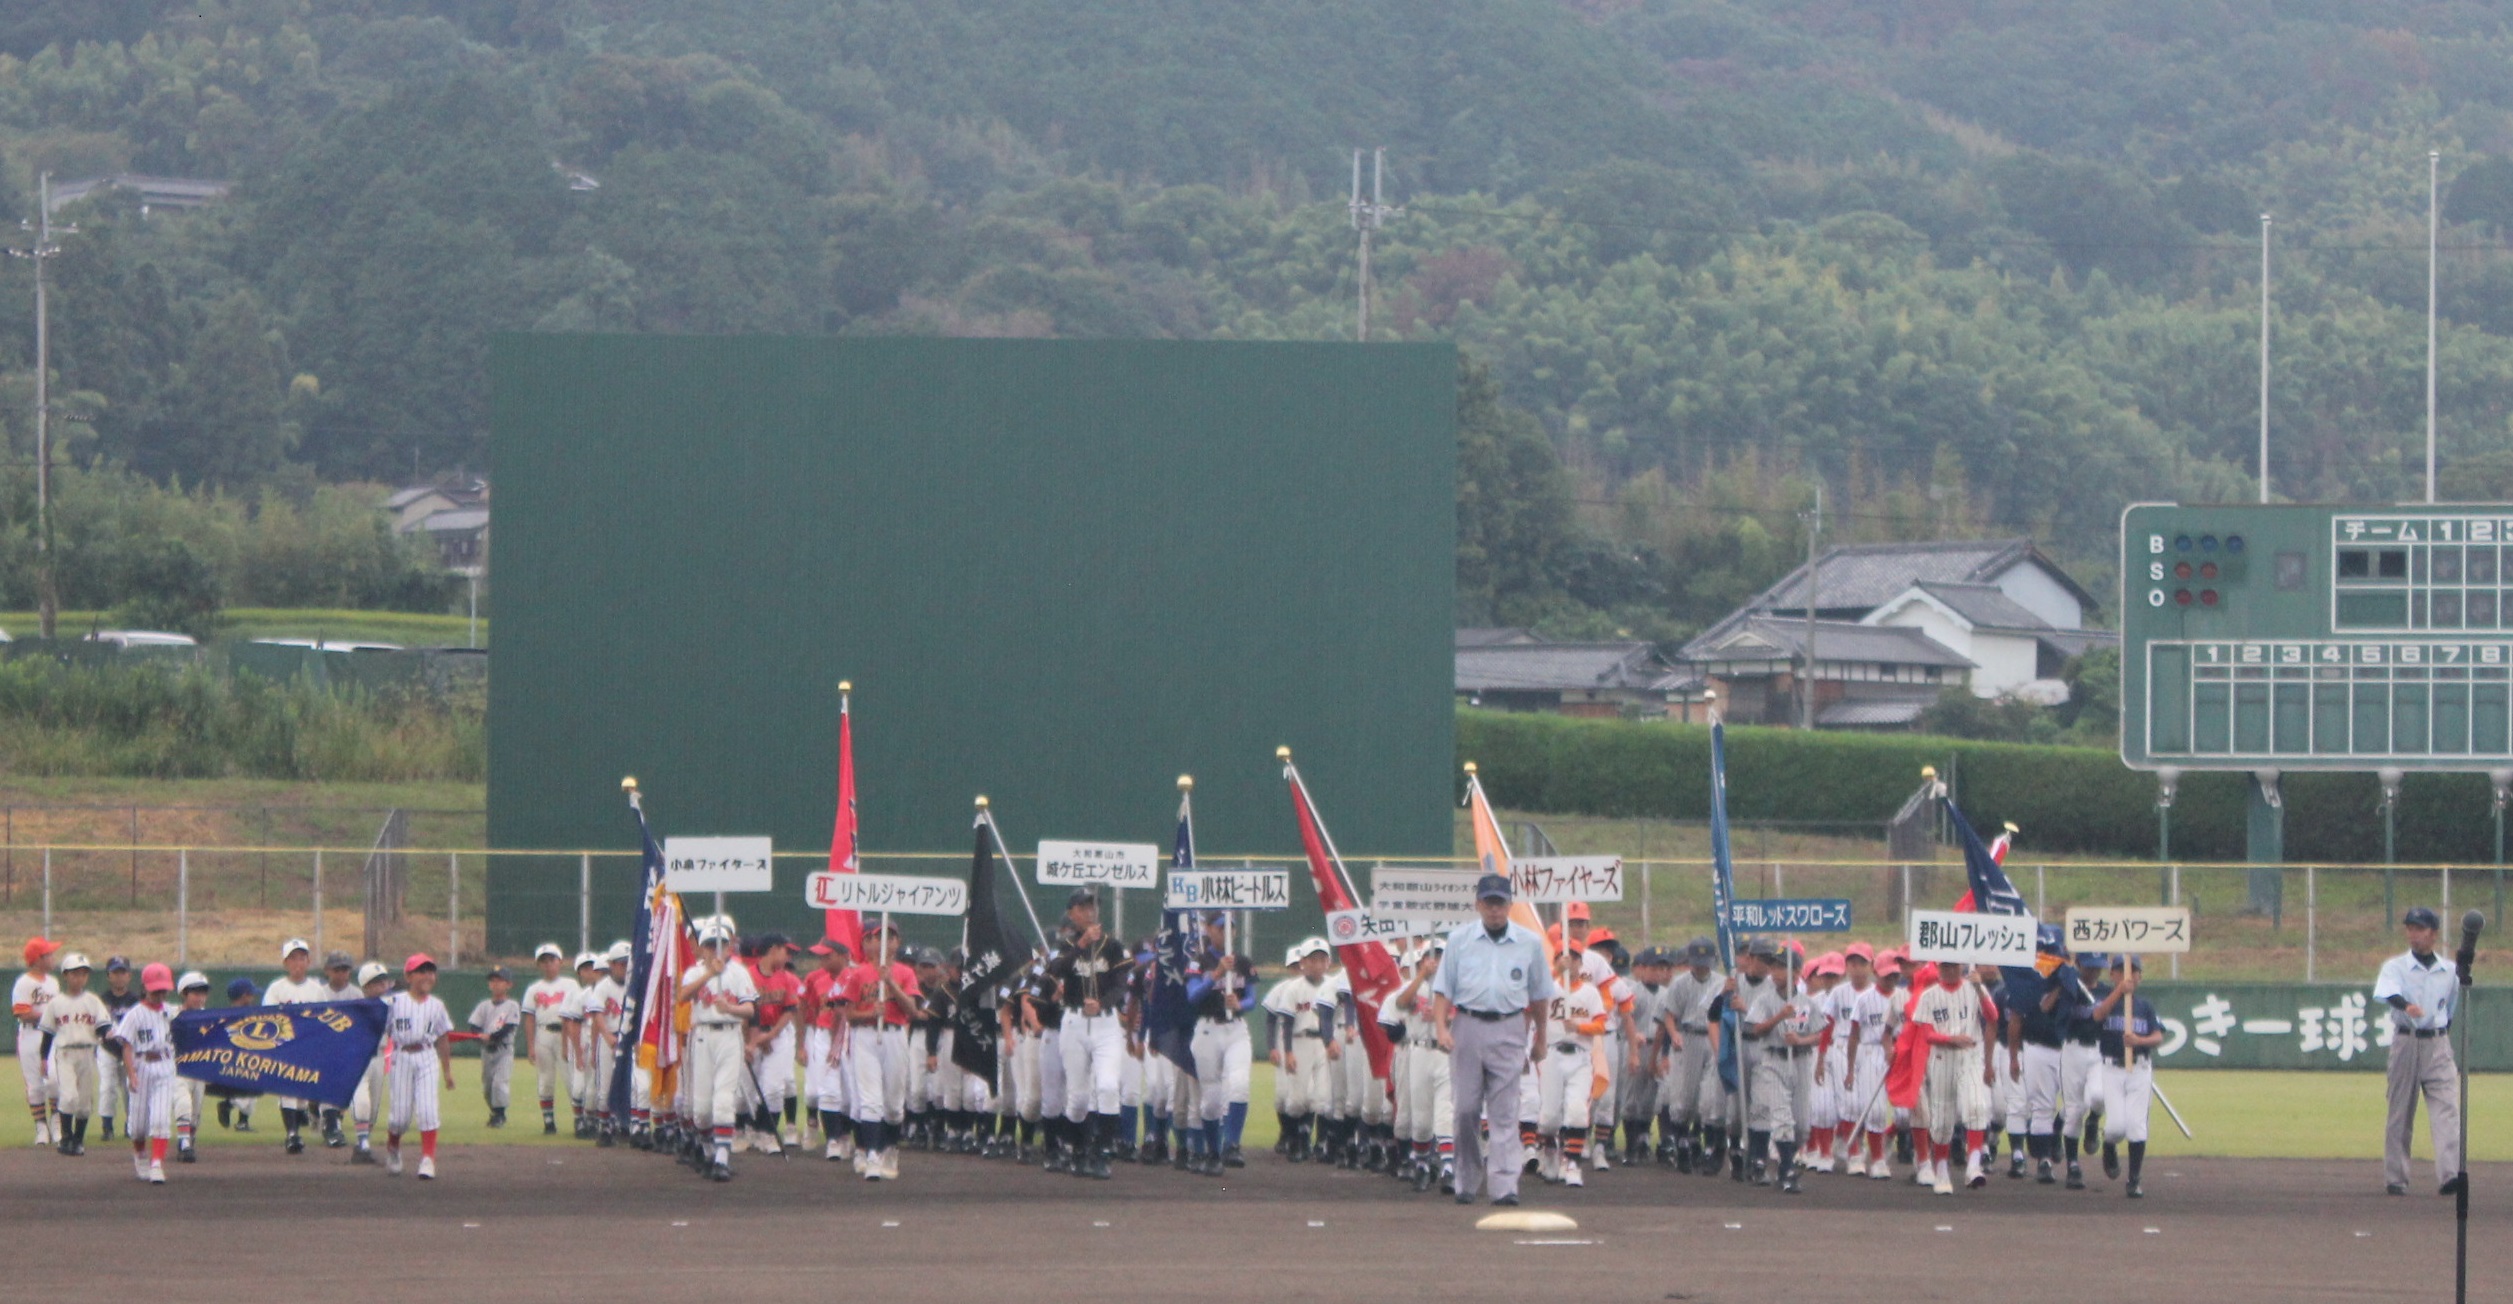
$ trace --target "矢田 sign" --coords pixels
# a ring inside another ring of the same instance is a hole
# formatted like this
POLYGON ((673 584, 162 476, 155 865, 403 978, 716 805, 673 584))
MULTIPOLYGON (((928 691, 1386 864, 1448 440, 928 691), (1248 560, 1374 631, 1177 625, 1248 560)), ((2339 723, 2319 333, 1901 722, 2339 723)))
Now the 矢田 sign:
POLYGON ((1172 869, 1165 880, 1164 909, 1178 910, 1287 910, 1291 901, 1288 871, 1263 869, 1201 870, 1172 869))
POLYGON ((1736 900, 1730 903, 1730 924, 1733 932, 1837 932, 1852 928, 1852 903, 1846 899, 1773 899, 1736 900))
POLYGON ((968 906, 967 883, 962 879, 884 874, 823 872, 811 874, 806 881, 807 904, 821 910, 852 910, 864 913, 958 916, 966 913, 968 906))
POLYGON ((1154 888, 1161 849, 1149 844, 1097 843, 1041 840, 1037 845, 1037 881, 1043 885, 1102 885, 1118 888, 1154 888))
POLYGON ((1907 934, 1910 958, 1918 961, 2029 967, 2034 963, 2037 924, 2030 915, 1991 915, 1978 913, 1913 910, 1908 913, 1907 934))
POLYGON ((1399 941, 1415 935, 1413 921, 1403 917, 1379 918, 1366 910, 1348 909, 1327 912, 1325 916, 1326 938, 1331 945, 1342 946, 1372 941, 1399 941))
POLYGON ((667 888, 675 893, 754 892, 772 890, 772 839, 765 837, 671 837, 664 840, 667 888))
POLYGON ((2189 907, 2162 906, 2114 907, 2071 907, 2065 915, 2066 942, 2071 951, 2124 952, 2136 954, 2187 953, 2191 948, 2191 925, 2189 907))
POLYGON ((1623 870, 1620 856, 1578 856, 1574 857, 1527 857, 1512 862, 1511 871, 1514 889, 1520 898, 1538 904, 1578 902, 1620 902, 1623 898, 1623 870))

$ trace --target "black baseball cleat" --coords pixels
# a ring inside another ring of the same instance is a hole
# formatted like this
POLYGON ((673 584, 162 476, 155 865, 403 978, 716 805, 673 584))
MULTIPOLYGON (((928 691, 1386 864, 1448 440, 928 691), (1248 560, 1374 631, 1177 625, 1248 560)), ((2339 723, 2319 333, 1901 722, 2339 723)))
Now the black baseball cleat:
POLYGON ((1088 1176, 1098 1180, 1109 1180, 1113 1175, 1112 1154, 1106 1150, 1101 1150, 1092 1157, 1088 1176))
POLYGON ((54 1148, 61 1157, 70 1157, 75 1154, 74 1143, 68 1130, 64 1128, 54 1148))
POLYGON ((197 1162, 197 1151, 191 1143, 187 1142, 178 1146, 176 1156, 178 1162, 188 1164, 197 1162))
POLYGON ((1456 1193, 1454 1197, 1455 1203, 1462 1205, 1471 1205, 1475 1203, 1476 1198, 1472 1193, 1461 1190, 1456 1193))
POLYGON ((1492 1206, 1501 1207, 1517 1207, 1520 1203, 1519 1197, 1515 1192, 1495 1197, 1491 1201, 1492 1206))
POLYGON ((2439 1196, 2452 1196, 2458 1194, 2465 1184, 2465 1175, 2456 1174, 2453 1178, 2448 1179, 2441 1183, 2438 1192, 2439 1196))
POLYGON ((110 1115, 100 1115, 99 1119, 100 1125, 100 1139, 106 1141, 113 1140, 115 1127, 114 1117, 110 1115))
POLYGON ((2143 1199, 2142 1183, 2137 1179, 2133 1178, 2126 1184, 2126 1198, 2133 1199, 2143 1199))
POLYGON ((1778 1192, 1785 1195, 1794 1195, 1802 1193, 1796 1172, 1792 1168, 1781 1180, 1778 1185, 1778 1192))
POLYGON ((2011 1179, 2022 1180, 2026 1175, 2026 1155, 2021 1151, 2014 1151, 2011 1155, 2011 1161, 2007 1175, 2011 1179))
POLYGON ((305 1147, 301 1135, 292 1133, 287 1136, 285 1143, 285 1153, 292 1155, 303 1154, 305 1147))
POLYGON ((222 1098, 217 1103, 217 1116, 221 1127, 232 1130, 234 1125, 233 1114, 233 1105, 231 1100, 222 1098))
POLYGON ((721 1183, 733 1180, 733 1171, 729 1163, 719 1161, 710 1165, 707 1175, 710 1180, 721 1183))
POLYGON ((2108 1142, 2102 1146, 2102 1158, 2104 1173, 2107 1178, 2116 1179, 2120 1176, 2121 1166, 2116 1146, 2108 1142))
POLYGON ((2081 1166, 2077 1161, 2070 1161, 2067 1165, 2065 1187, 2071 1190, 2081 1190, 2086 1189, 2081 1166))
POLYGON ((2406 1196, 2408 1187, 2403 1183, 2388 1183, 2385 1188, 2386 1195, 2393 1196, 2406 1196))
POLYGON ((233 1130, 244 1133, 250 1133, 255 1131, 251 1118, 248 1114, 238 1113, 233 1126, 233 1130))
POLYGON ((1243 1152, 1237 1144, 1225 1146, 1221 1161, 1223 1167, 1235 1169, 1244 1168, 1246 1164, 1243 1152))
POLYGON ((2047 1185, 2054 1184, 2056 1180, 2052 1163, 2048 1159, 2037 1161, 2036 1180, 2038 1184, 2047 1185))
MULTIPOLYGON (((491 1108, 488 1126, 492 1128, 502 1128, 507 1125, 506 1112, 505 1108, 491 1108)), ((327 1144, 337 1144, 330 1139, 338 1135, 337 1123, 331 1126, 331 1135, 327 1139, 327 1144)))
POLYGON ((555 1119, 545 1116, 544 1122, 543 1135, 548 1136, 553 1136, 557 1134, 558 1130, 555 1119))

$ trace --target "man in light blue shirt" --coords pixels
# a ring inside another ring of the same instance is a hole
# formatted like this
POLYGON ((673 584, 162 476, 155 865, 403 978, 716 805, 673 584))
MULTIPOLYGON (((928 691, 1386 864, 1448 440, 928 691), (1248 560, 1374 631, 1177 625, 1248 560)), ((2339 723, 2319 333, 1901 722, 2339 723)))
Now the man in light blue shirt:
POLYGON ((1475 1199, 1475 1174, 1482 1169, 1493 1205, 1515 1206, 1522 1161, 1519 1133, 1521 1072, 1538 1058, 1544 1043, 1549 1002, 1561 994, 1549 972, 1544 939, 1532 929, 1510 920, 1512 886, 1506 875, 1486 874, 1477 882, 1478 920, 1455 929, 1447 938, 1444 959, 1431 984, 1439 1045, 1450 1052, 1456 1140, 1456 1200, 1467 1205, 1475 1199), (1491 1119, 1489 1164, 1485 1163, 1482 1121, 1491 1119))
POLYGON ((2406 1195, 2416 1104, 2421 1093, 2427 1103, 2441 1194, 2455 1194, 2460 1169, 2456 1062, 2448 1035, 2458 992, 2455 964, 2435 950, 2440 919, 2434 910, 2420 906, 2407 911, 2402 922, 2410 950, 2384 962, 2373 990, 2375 999, 2388 1007, 2395 1038, 2390 1048, 2384 1166, 2387 1194, 2406 1195))

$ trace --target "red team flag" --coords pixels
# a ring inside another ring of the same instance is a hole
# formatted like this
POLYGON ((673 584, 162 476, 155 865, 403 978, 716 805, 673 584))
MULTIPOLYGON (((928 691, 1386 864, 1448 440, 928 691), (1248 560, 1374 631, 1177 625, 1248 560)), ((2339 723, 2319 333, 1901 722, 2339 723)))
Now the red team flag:
MULTIPOLYGON (((1400 987, 1395 964, 1382 943, 1374 940, 1335 947, 1358 1007, 1359 1032, 1369 1060, 1371 1077, 1383 1082, 1389 1077, 1393 1049, 1378 1021, 1378 1010, 1400 987)), ((1280 750, 1303 845, 1324 912, 1359 908, 1346 888, 1341 866, 1286 748, 1280 750)))
MULTIPOLYGON (((853 874, 860 871, 856 786, 851 737, 850 684, 842 682, 837 804, 828 872, 853 874)), ((859 959, 864 956, 859 912, 833 908, 825 913, 824 936, 848 947, 851 954, 859 959)))

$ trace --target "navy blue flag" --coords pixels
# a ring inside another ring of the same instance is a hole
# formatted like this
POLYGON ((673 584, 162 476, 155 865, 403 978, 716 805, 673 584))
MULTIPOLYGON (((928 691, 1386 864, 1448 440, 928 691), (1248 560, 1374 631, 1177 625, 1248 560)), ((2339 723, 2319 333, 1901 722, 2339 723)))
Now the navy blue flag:
POLYGON ((996 1079, 1000 1052, 999 1007, 993 996, 1006 977, 1029 959, 1027 947, 1016 948, 1004 935, 997 898, 994 828, 981 812, 974 825, 975 842, 967 898, 970 907, 964 921, 965 960, 953 1010, 954 1032, 952 1060, 961 1069, 990 1083, 996 1079))
POLYGON ((177 1074, 240 1094, 274 1094, 347 1109, 382 1038, 386 1005, 380 998, 298 1005, 237 1007, 177 1012, 172 1029, 177 1074))
MULTIPOLYGON (((1965 897, 1955 908, 1996 915, 2029 915, 2024 898, 1950 796, 1941 792, 1941 801, 1964 855, 1968 885, 1965 897)), ((2001 969, 2009 983, 2039 984, 2040 976, 2034 968, 2007 966, 2001 969)))
POLYGON ((653 914, 662 891, 666 865, 662 847, 652 832, 638 793, 631 787, 628 800, 638 825, 643 849, 643 868, 637 913, 629 935, 632 952, 630 976, 623 996, 622 1015, 613 1031, 625 1053, 617 1053, 605 1096, 612 1119, 625 1120, 632 1115, 633 1077, 637 1067, 635 1045, 644 1028, 646 995, 654 969, 653 914))
MULTIPOLYGON (((1710 833, 1714 869, 1713 904, 1716 935, 1722 967, 1732 975, 1735 970, 1735 938, 1731 908, 1734 898, 1732 847, 1726 806, 1727 784, 1724 760, 1724 724, 1714 719, 1711 731, 1712 756, 1711 771, 1710 833)), ((1738 1011, 1723 1004, 1718 1070, 1724 1086, 1731 1091, 1739 1088, 1741 1072, 1737 1051, 1740 1043, 1738 1011)))
MULTIPOLYGON (((1197 1072, 1191 1047, 1196 1014, 1188 995, 1189 948, 1194 927, 1190 912, 1164 909, 1161 930, 1156 940, 1156 968, 1146 1008, 1147 1045, 1189 1074, 1197 1072)), ((1172 864, 1175 869, 1193 869, 1194 857, 1190 798, 1182 793, 1172 864)))

